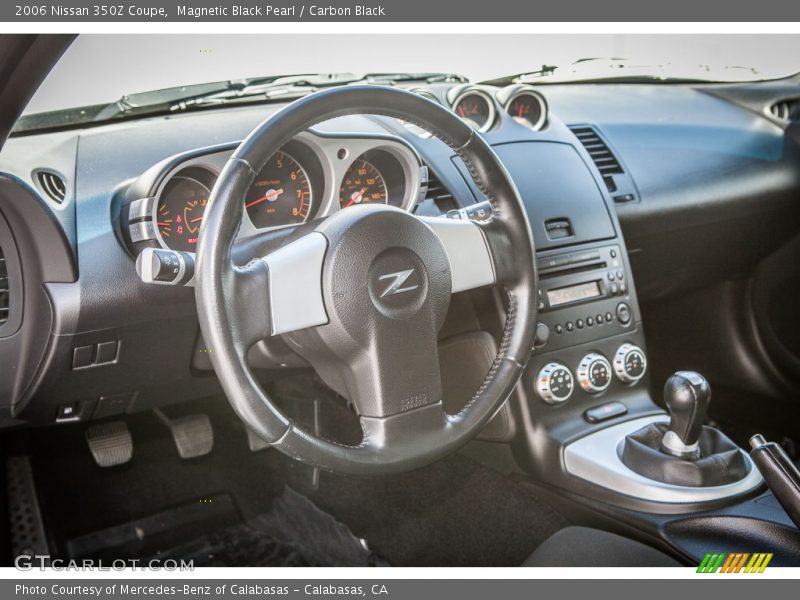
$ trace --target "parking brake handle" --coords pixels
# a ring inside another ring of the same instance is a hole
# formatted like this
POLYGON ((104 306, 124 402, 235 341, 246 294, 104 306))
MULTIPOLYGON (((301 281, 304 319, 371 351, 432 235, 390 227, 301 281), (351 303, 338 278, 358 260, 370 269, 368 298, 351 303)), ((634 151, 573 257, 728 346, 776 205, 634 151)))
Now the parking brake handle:
POLYGON ((800 529, 800 472, 780 445, 773 442, 767 442, 762 435, 758 434, 749 439, 751 449, 750 456, 760 471, 769 488, 795 524, 800 529))

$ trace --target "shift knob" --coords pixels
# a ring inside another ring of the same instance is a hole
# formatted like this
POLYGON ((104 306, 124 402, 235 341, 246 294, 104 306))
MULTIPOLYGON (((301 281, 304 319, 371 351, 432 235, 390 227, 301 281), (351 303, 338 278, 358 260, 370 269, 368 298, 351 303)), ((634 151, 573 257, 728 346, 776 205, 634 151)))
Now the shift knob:
POLYGON ((664 390, 664 399, 671 417, 668 430, 663 437, 661 445, 661 450, 666 453, 680 458, 691 459, 698 455, 698 441, 702 430, 703 422, 711 397, 711 389, 706 379, 698 373, 689 371, 679 371, 668 378, 664 390))

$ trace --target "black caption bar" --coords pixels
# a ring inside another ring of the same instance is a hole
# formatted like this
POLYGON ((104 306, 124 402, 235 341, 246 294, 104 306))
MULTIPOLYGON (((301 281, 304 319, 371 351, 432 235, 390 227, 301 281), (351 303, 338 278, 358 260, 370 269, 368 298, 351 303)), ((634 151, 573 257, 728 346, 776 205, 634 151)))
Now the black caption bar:
POLYGON ((92 0, 65 0, 52 2, 3 0, 0 6, 0 17, 5 22, 254 22, 558 22, 743 22, 775 21, 779 14, 780 22, 800 21, 800 3, 783 0, 761 0, 756 3, 739 0, 672 0, 668 2, 645 2, 641 0, 561 0, 557 2, 542 0, 390 0, 327 0, 294 2, 285 0, 178 0, 107 2, 92 0))
POLYGON ((745 578, 708 580, 710 576, 698 575, 689 579, 637 580, 519 580, 507 579, 485 580, 426 580, 404 579, 370 580, 346 579, 292 580, 200 580, 192 581, 172 579, 151 580, 65 579, 61 581, 49 579, 7 580, 0 582, 0 597, 5 599, 70 600, 126 600, 224 599, 229 600, 283 598, 295 600, 337 600, 359 598, 398 600, 441 600, 452 598, 463 600, 484 600, 488 598, 528 599, 554 597, 568 598, 645 597, 649 600, 673 600, 677 597, 703 597, 707 595, 728 600, 750 599, 754 593, 764 597, 777 597, 782 594, 795 594, 794 581, 786 579, 745 578))

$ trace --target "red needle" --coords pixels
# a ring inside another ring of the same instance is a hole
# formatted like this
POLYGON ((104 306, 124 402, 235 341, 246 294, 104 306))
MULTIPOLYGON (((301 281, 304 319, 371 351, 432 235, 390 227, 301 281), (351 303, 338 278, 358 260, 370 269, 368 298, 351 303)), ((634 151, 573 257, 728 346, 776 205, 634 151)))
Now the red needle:
POLYGON ((196 218, 195 218, 190 221, 190 223, 194 223, 203 219, 205 217, 201 216, 196 218))
POLYGON ((518 111, 518 117, 521 118, 523 117, 523 106, 521 102, 520 102, 518 106, 519 106, 518 111))
POLYGON ((345 209, 346 208, 360 201, 367 188, 362 188, 360 191, 355 194, 351 195, 351 200, 345 205, 345 209))
POLYGON ((276 198, 283 193, 283 188, 278 190, 271 190, 266 194, 262 197, 255 200, 245 205, 247 209, 262 202, 276 198))

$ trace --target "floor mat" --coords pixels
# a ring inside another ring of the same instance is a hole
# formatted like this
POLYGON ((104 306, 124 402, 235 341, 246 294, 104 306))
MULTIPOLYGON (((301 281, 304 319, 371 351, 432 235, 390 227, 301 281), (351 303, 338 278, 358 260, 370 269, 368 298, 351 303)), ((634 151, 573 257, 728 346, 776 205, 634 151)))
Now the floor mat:
POLYGON ((368 478, 349 477, 322 473, 318 491, 299 488, 323 509, 335 515, 350 527, 356 535, 368 539, 376 552, 396 566, 516 566, 521 564, 537 546, 554 533, 570 523, 538 496, 534 490, 462 456, 454 455, 422 469, 399 475, 368 478))
POLYGON ((386 562, 371 553, 365 541, 355 537, 348 528, 303 496, 288 488, 275 502, 272 511, 242 524, 214 532, 179 546, 159 552, 152 557, 190 560, 196 566, 389 566, 386 562))

